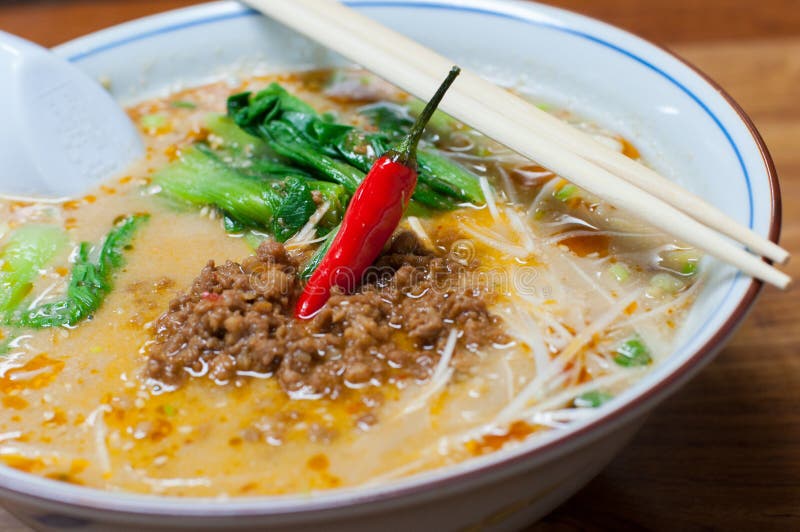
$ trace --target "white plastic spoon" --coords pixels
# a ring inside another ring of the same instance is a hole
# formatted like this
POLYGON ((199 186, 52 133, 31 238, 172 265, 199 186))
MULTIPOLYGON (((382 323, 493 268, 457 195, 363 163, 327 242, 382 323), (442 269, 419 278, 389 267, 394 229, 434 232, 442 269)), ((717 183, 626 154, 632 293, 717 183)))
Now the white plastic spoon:
POLYGON ((143 153, 143 146, 138 132, 126 114, 102 86, 69 63, 42 47, 0 30, 0 196, 71 197, 82 193, 102 179, 121 172, 143 153))

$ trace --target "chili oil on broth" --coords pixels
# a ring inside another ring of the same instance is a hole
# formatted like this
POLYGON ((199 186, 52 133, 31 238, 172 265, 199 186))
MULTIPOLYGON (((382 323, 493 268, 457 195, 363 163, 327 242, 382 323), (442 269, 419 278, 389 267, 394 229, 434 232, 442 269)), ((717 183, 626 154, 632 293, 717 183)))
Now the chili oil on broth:
MULTIPOLYGON (((142 368, 151 325, 178 292, 188 287, 207 261, 239 260, 253 251, 243 239, 227 236, 212 213, 182 211, 153 196, 148 177, 179 154, 182 147, 204 136, 202 122, 208 112, 222 112, 227 95, 242 89, 255 89, 276 80, 323 112, 333 111, 354 122, 364 122, 352 111, 377 95, 347 78, 325 95, 325 73, 254 78, 234 87, 221 82, 142 103, 130 109, 130 116, 143 127, 147 157, 121 178, 110 181, 84 197, 55 207, 6 202, 0 206, 12 226, 32 220, 57 223, 68 230, 72 241, 98 241, 117 217, 140 211, 152 215, 137 235, 111 293, 93 318, 74 327, 26 333, 0 366, 4 408, 0 414, 0 457, 10 466, 51 478, 105 489, 184 496, 225 496, 297 493, 383 481, 456 462, 524 440, 532 433, 562 427, 592 414, 592 400, 577 401, 588 393, 617 394, 648 369, 615 365, 615 346, 635 334, 645 339, 655 362, 669 354, 682 310, 690 304, 697 285, 692 277, 675 276, 680 286, 652 280, 674 269, 675 257, 693 251, 641 225, 543 169, 464 129, 438 142, 439 147, 486 179, 495 191, 485 207, 470 206, 430 217, 411 216, 402 225, 442 253, 479 261, 475 282, 493 287, 496 299, 493 311, 504 320, 511 342, 482 351, 468 369, 453 370, 440 363, 429 380, 348 390, 339 399, 290 399, 271 378, 242 377, 224 384, 194 378, 173 390, 144 380, 142 368), (166 120, 145 120, 155 114, 166 120), (192 101, 192 107, 173 104, 192 101)), ((53 285, 49 298, 62 292, 69 265, 66 254, 36 282, 35 293, 53 285)), ((577 124, 629 156, 639 157, 630 142, 590 124, 577 124)), ((379 97, 403 100, 405 96, 380 83, 379 97)))

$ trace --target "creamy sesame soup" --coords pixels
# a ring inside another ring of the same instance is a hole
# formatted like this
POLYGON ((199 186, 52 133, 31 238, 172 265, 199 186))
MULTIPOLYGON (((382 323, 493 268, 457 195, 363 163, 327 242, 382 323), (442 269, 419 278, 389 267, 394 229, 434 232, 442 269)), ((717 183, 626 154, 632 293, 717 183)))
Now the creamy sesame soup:
MULTIPOLYGON (((422 146, 419 185, 400 228, 355 292, 337 292, 314 319, 298 324, 291 309, 315 260, 338 224, 365 165, 408 128, 421 103, 361 71, 343 70, 286 74, 248 79, 239 86, 216 83, 141 103, 128 110, 147 143, 146 157, 127 173, 65 203, 0 200, 2 326, 0 458, 11 467, 61 481, 105 489, 179 496, 226 496, 286 494, 381 482, 469 459, 559 429, 588 416, 670 354, 677 328, 698 287, 700 253, 646 226, 595 197, 439 112, 429 126, 422 146), (226 113, 226 99, 247 90, 253 93, 232 101, 261 109, 257 128, 245 132, 235 111, 226 113)), ((557 110, 548 108, 633 159, 640 156, 625 138, 557 110)))

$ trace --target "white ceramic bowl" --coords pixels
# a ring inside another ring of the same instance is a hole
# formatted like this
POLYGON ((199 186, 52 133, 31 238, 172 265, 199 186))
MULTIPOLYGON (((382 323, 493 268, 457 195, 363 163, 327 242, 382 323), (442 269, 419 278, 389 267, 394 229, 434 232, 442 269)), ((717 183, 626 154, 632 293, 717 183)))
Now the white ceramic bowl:
MULTIPOLYGON (((202 529, 206 528, 292 530, 397 530, 514 529, 545 514, 595 476, 631 437, 651 409, 709 362, 746 314, 761 285, 713 261, 705 263, 712 275, 689 317, 675 352, 640 382, 599 410, 596 417, 514 448, 382 486, 296 496, 218 500, 179 499, 104 492, 43 479, 0 466, 0 494, 11 511, 38 529, 135 530, 162 528, 202 529)), ((483 0, 353 0, 348 4, 495 80, 522 89, 543 100, 571 109, 632 138, 656 167, 762 234, 777 240, 780 222, 780 200, 774 168, 757 132, 738 106, 703 75, 666 51, 599 21, 533 3, 483 0)), ((340 64, 341 59, 234 2, 220 2, 167 13, 114 27, 62 45, 55 50, 93 76, 110 79, 114 95, 124 103, 217 78, 263 70, 299 69, 340 64)))

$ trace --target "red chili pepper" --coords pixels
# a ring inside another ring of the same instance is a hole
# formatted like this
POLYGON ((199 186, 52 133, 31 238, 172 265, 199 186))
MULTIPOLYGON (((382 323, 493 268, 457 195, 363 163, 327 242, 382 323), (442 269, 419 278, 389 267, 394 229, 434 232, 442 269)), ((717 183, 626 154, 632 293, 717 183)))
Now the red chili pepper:
POLYGON ((295 308, 295 316, 300 319, 312 318, 327 301, 334 286, 351 292, 358 284, 367 268, 373 263, 400 222, 417 183, 416 149, 425 127, 448 89, 460 72, 459 67, 454 67, 417 119, 410 131, 397 148, 386 153, 377 160, 357 189, 343 218, 341 226, 328 251, 309 280, 295 308))

